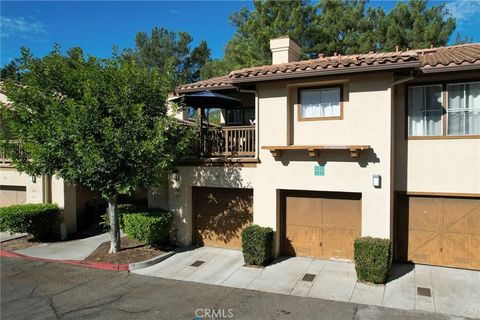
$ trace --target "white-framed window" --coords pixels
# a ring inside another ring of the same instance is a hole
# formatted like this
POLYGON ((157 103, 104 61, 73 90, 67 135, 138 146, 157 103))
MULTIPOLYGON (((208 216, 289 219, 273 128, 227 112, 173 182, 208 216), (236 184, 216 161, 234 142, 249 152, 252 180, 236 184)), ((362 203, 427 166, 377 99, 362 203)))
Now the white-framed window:
POLYGON ((299 119, 307 119, 339 117, 341 116, 341 87, 331 87, 328 88, 302 89, 299 91, 300 101, 299 119))
POLYGON ((409 136, 442 136, 442 115, 443 111, 442 102, 442 85, 425 85, 423 86, 413 86, 408 88, 408 130, 409 136))
POLYGON ((459 136, 460 135, 480 135, 480 82, 473 82, 469 83, 447 84, 447 104, 446 108, 447 118, 447 135, 459 136))

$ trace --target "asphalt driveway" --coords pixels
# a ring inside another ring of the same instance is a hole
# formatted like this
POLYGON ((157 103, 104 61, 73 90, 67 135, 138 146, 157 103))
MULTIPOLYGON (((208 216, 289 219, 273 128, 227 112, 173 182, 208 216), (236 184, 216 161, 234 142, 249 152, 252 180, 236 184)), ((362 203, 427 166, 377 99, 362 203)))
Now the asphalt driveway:
POLYGON ((392 274, 387 284, 378 286, 356 282, 356 274, 352 263, 322 260, 300 257, 278 259, 265 268, 244 267, 243 257, 241 251, 204 247, 200 247, 192 250, 181 252, 154 266, 134 271, 139 274, 171 279, 218 285, 229 287, 249 289, 273 293, 381 306, 409 310, 434 312, 465 317, 480 318, 480 271, 475 271, 419 265, 395 264, 392 269, 392 274), (305 281, 304 274, 310 274, 311 281, 305 281))
POLYGON ((283 295, 264 292, 157 278, 121 272, 98 270, 56 263, 31 261, 11 258, 1 258, 0 263, 0 307, 2 319, 153 319, 249 319, 306 319, 355 319, 364 320, 387 319, 391 320, 408 319, 444 320, 452 318, 438 314, 423 312, 416 312, 350 303, 283 295), (217 316, 212 318, 213 310, 217 316))

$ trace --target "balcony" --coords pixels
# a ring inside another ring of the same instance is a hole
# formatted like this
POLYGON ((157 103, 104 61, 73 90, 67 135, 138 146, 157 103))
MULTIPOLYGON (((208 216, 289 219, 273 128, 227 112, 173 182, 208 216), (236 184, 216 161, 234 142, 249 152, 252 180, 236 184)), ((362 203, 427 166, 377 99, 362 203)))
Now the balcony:
POLYGON ((255 126, 229 126, 225 127, 212 127, 204 128, 200 131, 199 138, 195 146, 195 153, 197 157, 204 158, 254 158, 256 153, 255 126))
POLYGON ((12 165, 11 157, 9 156, 13 153, 19 154, 23 151, 19 143, 13 142, 9 142, 11 143, 7 144, 4 142, 0 141, 0 167, 11 167, 12 165))

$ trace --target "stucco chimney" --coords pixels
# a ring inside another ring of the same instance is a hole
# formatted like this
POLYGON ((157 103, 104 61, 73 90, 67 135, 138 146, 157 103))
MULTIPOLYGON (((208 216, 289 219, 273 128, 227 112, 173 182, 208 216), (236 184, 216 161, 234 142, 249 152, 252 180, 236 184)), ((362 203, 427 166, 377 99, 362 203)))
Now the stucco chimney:
POLYGON ((291 39, 287 36, 276 38, 270 40, 270 48, 272 52, 272 64, 278 64, 299 61, 301 49, 299 45, 295 41, 291 39))

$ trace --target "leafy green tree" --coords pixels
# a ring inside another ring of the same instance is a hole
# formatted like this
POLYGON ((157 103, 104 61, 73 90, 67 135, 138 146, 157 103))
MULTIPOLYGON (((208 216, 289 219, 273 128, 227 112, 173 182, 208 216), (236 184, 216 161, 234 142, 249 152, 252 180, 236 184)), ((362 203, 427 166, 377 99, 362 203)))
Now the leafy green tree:
POLYGON ((386 17, 386 37, 381 39, 381 51, 387 51, 394 50, 397 45, 402 49, 409 49, 427 48, 431 46, 445 46, 456 26, 455 19, 450 16, 443 3, 427 8, 428 1, 424 0, 411 0, 407 3, 399 1, 386 17))
POLYGON ((270 63, 271 59, 271 54, 269 46, 269 39, 280 36, 288 35, 300 42, 304 50, 303 55, 308 56, 311 52, 312 45, 311 40, 313 40, 311 36, 313 32, 312 23, 315 17, 315 7, 311 6, 308 1, 303 0, 281 1, 268 0, 266 1, 260 1, 256 0, 254 3, 254 10, 250 11, 245 7, 230 16, 230 23, 237 28, 235 35, 228 43, 225 50, 225 58, 231 65, 239 67, 248 66, 256 66, 270 63))
POLYGON ((173 67, 175 72, 172 84, 173 86, 184 83, 190 83, 200 80, 200 70, 204 64, 210 61, 211 50, 209 49, 206 41, 201 41, 197 47, 191 49, 191 45, 193 40, 192 36, 186 32, 177 32, 170 31, 164 28, 153 28, 150 35, 144 32, 137 33, 135 40, 135 48, 125 50, 124 55, 135 60, 141 65, 151 68, 157 68, 163 73, 169 62, 173 63, 173 67))
POLYGON ((12 79, 17 81, 21 79, 21 73, 19 72, 19 68, 15 59, 0 69, 0 80, 12 79))
POLYGON ((206 62, 202 67, 200 71, 200 79, 207 79, 219 76, 224 76, 233 70, 237 69, 242 67, 242 65, 237 65, 230 61, 226 59, 217 59, 206 62))
POLYGON ((363 53, 370 51, 391 51, 398 47, 402 50, 446 45, 455 27, 455 21, 447 11, 444 4, 438 4, 428 7, 428 0, 412 0, 408 2, 400 1, 387 14, 382 7, 369 7, 367 1, 357 0, 322 0, 314 4, 307 0, 282 1, 266 0, 254 0, 254 10, 249 10, 245 7, 230 16, 230 23, 236 28, 236 32, 226 45, 224 59, 206 63, 200 74, 211 76, 225 75, 232 69, 271 64, 271 55, 269 44, 271 38, 288 35, 297 41, 302 49, 302 59, 315 58, 321 53, 326 55, 363 53))
POLYGON ((162 71, 139 66, 133 59, 125 59, 117 54, 111 59, 100 59, 90 56, 85 59, 81 48, 73 48, 64 56, 57 46, 51 53, 40 59, 35 59, 24 49, 20 67, 24 75, 21 86, 10 79, 4 82, 5 94, 13 104, 0 107, 1 114, 9 130, 1 130, 0 139, 7 140, 16 139, 23 149, 22 153, 12 155, 18 170, 33 175, 56 175, 72 185, 82 185, 100 194, 107 200, 111 226, 111 254, 120 249, 120 238, 117 209, 117 198, 119 194, 127 194, 141 187, 152 187, 162 181, 161 177, 170 169, 176 160, 188 150, 193 131, 167 115, 166 97, 171 85, 173 72, 167 63, 162 71))
POLYGON ((455 45, 459 45, 468 43, 472 43, 473 41, 473 37, 464 36, 463 39, 461 35, 457 32, 455 37, 454 44, 455 45))

